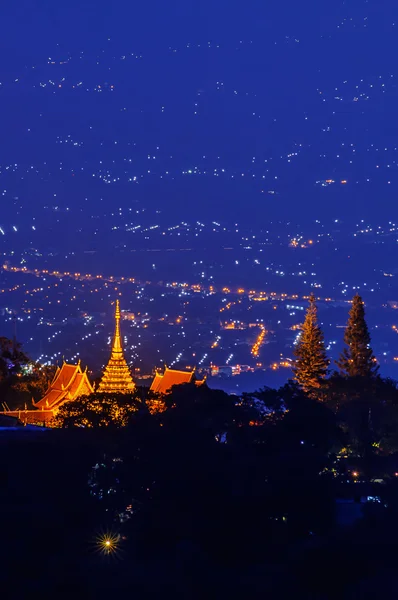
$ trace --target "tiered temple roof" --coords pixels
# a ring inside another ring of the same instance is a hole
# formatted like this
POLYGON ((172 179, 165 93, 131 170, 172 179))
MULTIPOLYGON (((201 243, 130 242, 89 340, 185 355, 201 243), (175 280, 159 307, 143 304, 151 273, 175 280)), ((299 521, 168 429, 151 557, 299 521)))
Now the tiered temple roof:
POLYGON ((37 424, 42 425, 50 422, 61 405, 68 401, 72 401, 76 399, 80 396, 92 394, 94 390, 87 376, 87 370, 82 371, 80 362, 76 365, 71 365, 64 362, 61 368, 58 367, 55 376, 44 397, 35 404, 36 409, 30 410, 4 411, 4 415, 16 418, 26 424, 37 424))
POLYGON ((69 400, 74 400, 79 396, 91 394, 94 390, 87 376, 87 370, 82 371, 79 361, 78 365, 70 365, 64 362, 62 367, 57 369, 55 376, 47 392, 43 398, 34 405, 40 409, 53 409, 58 408, 65 402, 69 400))
POLYGON ((160 394, 166 394, 175 385, 179 385, 185 383, 196 383, 196 385, 201 385, 205 383, 205 379, 201 380, 197 380, 195 374, 195 370, 189 371, 183 371, 170 369, 166 367, 163 374, 157 372, 150 387, 150 391, 160 394))
POLYGON ((105 393, 127 393, 133 391, 135 387, 129 368, 125 359, 121 340, 120 323, 121 317, 119 300, 116 300, 115 321, 115 330, 112 345, 111 355, 98 388, 98 392, 105 393))

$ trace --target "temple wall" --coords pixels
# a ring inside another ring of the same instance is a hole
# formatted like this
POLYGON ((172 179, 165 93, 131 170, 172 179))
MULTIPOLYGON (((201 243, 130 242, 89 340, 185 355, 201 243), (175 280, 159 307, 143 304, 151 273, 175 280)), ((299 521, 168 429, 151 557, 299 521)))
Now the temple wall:
POLYGON ((16 417, 25 424, 42 425, 47 425, 54 415, 54 410, 21 410, 19 411, 6 411, 2 412, 5 416, 16 417))

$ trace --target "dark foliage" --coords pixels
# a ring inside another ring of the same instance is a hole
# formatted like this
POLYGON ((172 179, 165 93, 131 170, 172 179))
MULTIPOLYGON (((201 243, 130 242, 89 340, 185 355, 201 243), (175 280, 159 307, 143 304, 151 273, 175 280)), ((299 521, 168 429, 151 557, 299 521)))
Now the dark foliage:
POLYGON ((360 376, 354 377, 346 377, 335 374, 324 384, 323 395, 325 402, 336 414, 338 423, 346 434, 346 443, 352 453, 368 457, 374 453, 388 454, 398 451, 398 390, 396 382, 378 377, 369 378, 360 376))
POLYGON ((277 390, 265 388, 241 398, 194 384, 177 385, 161 400, 139 387, 133 395, 94 395, 66 404, 59 414, 60 429, 0 437, 0 505, 7 518, 2 527, 3 543, 0 556, 6 574, 5 586, 14 585, 15 597, 24 597, 28 584, 30 592, 70 597, 89 587, 98 598, 108 597, 110 588, 120 596, 157 597, 170 588, 176 598, 203 598, 212 590, 219 594, 262 597, 266 594, 326 598, 356 587, 358 579, 373 571, 368 553, 372 543, 380 544, 381 556, 386 557, 388 544, 397 545, 387 523, 398 523, 398 497, 391 481, 380 491, 380 505, 365 510, 365 519, 354 528, 355 541, 336 525, 336 498, 341 492, 341 482, 351 478, 347 494, 359 498, 351 473, 355 467, 368 480, 382 476, 388 482, 394 477, 397 422, 397 384, 380 378, 333 376, 320 387, 321 403, 293 382, 277 390), (97 541, 114 535, 117 552, 101 554, 97 541), (324 586, 337 555, 344 561, 332 583, 324 586), (11 574, 18 564, 25 564, 24 576, 16 581, 11 574), (336 459, 344 445, 352 455, 347 459, 336 459), (358 572, 354 568, 354 553, 361 557, 362 565, 358 572))
POLYGON ((0 337, 0 408, 4 404, 8 406, 11 410, 17 410, 26 408, 33 408, 32 400, 36 401, 42 398, 50 383, 55 373, 55 367, 51 366, 43 366, 30 360, 23 350, 21 344, 17 342, 4 337, 0 337))
POLYGON ((341 375, 352 377, 366 377, 368 378, 376 376, 379 368, 370 345, 371 340, 365 317, 364 303, 360 295, 356 294, 353 299, 348 321, 344 336, 344 341, 346 345, 337 363, 341 375))

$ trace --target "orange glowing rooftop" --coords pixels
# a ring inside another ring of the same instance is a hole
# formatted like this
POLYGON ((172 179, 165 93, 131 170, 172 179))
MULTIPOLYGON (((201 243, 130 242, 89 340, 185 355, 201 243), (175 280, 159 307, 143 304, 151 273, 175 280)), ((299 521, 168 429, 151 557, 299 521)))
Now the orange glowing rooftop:
POLYGON ((166 367, 163 374, 157 372, 151 385, 150 390, 158 394, 165 394, 171 390, 174 385, 180 385, 186 383, 194 383, 197 385, 202 385, 205 383, 205 379, 201 380, 197 380, 195 374, 195 370, 189 371, 174 370, 166 367))
POLYGON ((57 368, 55 376, 44 397, 34 405, 40 409, 58 409, 61 405, 67 401, 74 400, 79 396, 93 394, 93 388, 87 376, 87 369, 83 372, 79 361, 78 365, 70 365, 64 362, 61 368, 57 368))

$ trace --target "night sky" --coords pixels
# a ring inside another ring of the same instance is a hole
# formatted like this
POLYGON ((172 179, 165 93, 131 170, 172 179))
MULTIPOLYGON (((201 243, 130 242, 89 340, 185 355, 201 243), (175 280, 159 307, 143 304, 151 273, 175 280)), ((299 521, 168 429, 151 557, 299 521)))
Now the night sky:
POLYGON ((391 0, 350 1, 194 2, 106 2, 102 0, 59 3, 27 0, 3 3, 0 9, 2 32, 0 148, 2 210, 0 225, 30 226, 33 217, 50 226, 53 206, 81 214, 85 220, 93 211, 105 217, 111 208, 138 206, 161 210, 165 220, 207 218, 253 223, 276 217, 299 219, 395 217, 396 209, 398 144, 396 112, 398 93, 397 42, 398 6, 391 0))

